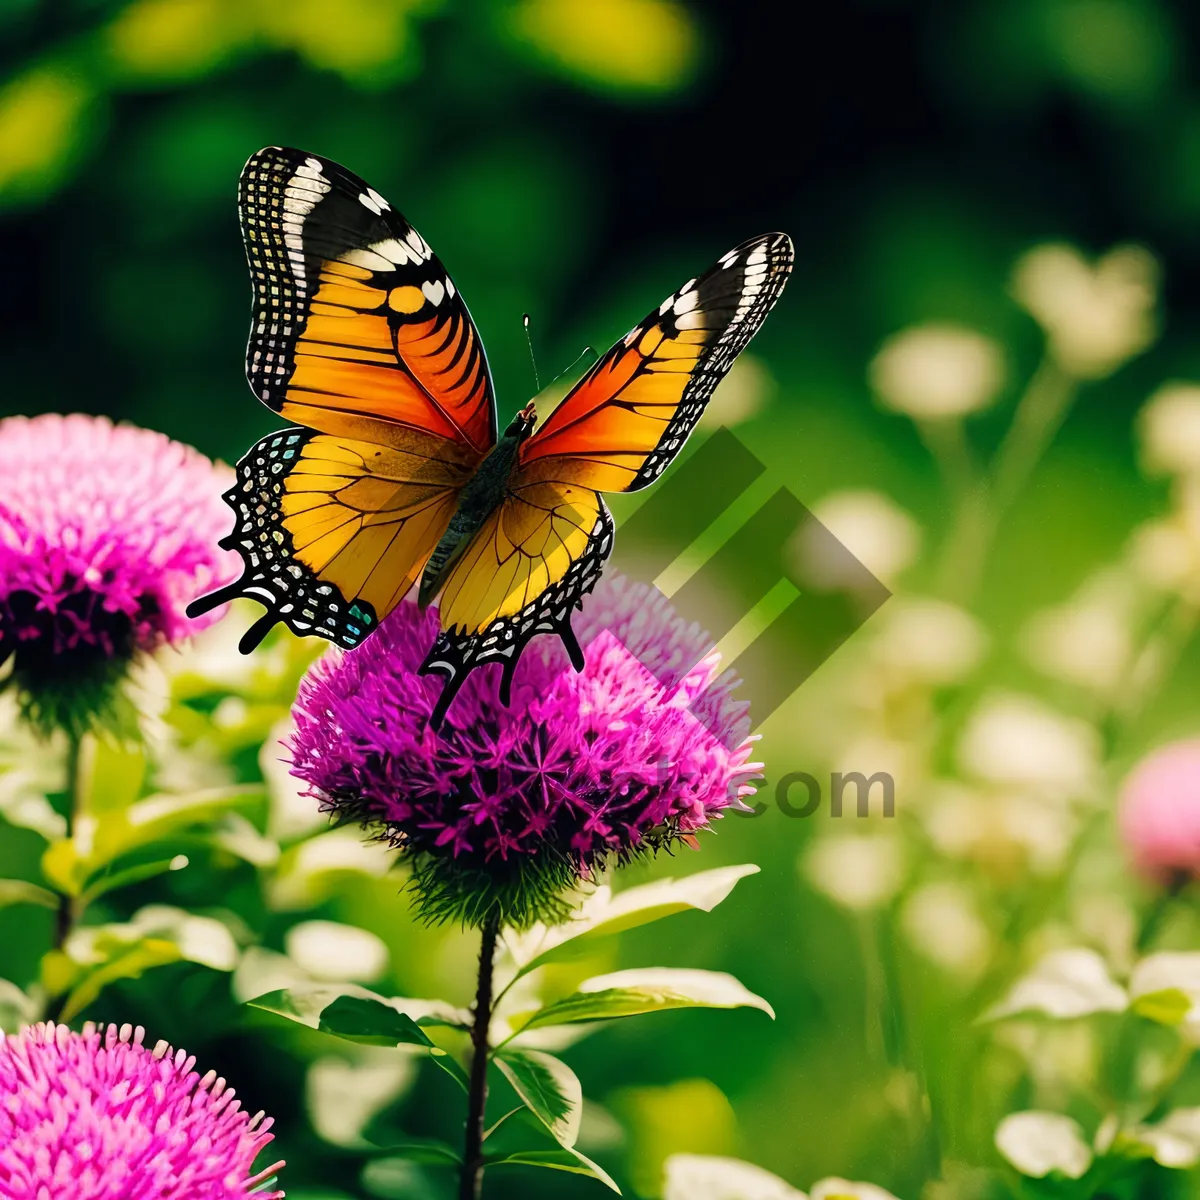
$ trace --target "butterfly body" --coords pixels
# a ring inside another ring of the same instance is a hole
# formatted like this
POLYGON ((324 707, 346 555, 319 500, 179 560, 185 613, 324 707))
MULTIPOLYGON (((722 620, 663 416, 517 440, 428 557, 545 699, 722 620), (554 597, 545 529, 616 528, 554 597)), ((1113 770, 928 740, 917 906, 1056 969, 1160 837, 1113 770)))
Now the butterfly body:
POLYGON ((239 643, 249 653, 278 621, 301 635, 319 635, 348 650, 362 642, 417 583, 419 604, 438 598, 441 630, 421 669, 446 678, 430 722, 436 727, 471 669, 500 662, 505 702, 522 649, 540 632, 559 635, 578 670, 584 658, 571 630, 570 615, 598 580, 613 543, 614 525, 601 493, 637 491, 653 483, 681 450, 716 387, 776 302, 792 266, 792 242, 776 232, 743 242, 669 297, 599 359, 535 431, 531 404, 498 436, 494 389, 481 339, 454 282, 419 233, 375 189, 333 161, 295 149, 268 147, 251 157, 242 173, 238 205, 255 299, 245 373, 255 396, 295 425, 263 437, 239 460, 236 484, 224 495, 235 515, 235 528, 224 543, 242 556, 242 578, 188 606, 194 616, 240 595, 254 598, 267 610, 239 643))
POLYGON ((451 567, 489 517, 505 501, 520 445, 532 433, 536 420, 532 401, 513 421, 464 487, 448 528, 430 557, 422 575, 418 593, 418 603, 422 609, 428 606, 442 586, 451 567))

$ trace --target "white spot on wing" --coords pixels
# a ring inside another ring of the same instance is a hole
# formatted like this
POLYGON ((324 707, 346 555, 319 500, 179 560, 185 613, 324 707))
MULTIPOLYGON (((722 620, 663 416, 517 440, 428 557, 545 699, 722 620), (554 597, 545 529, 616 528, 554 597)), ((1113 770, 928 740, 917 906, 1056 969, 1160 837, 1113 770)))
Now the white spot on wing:
POLYGON ((430 303, 436 306, 440 304, 445 295, 445 287, 441 281, 436 280, 432 281, 427 281, 422 284, 421 290, 430 303))

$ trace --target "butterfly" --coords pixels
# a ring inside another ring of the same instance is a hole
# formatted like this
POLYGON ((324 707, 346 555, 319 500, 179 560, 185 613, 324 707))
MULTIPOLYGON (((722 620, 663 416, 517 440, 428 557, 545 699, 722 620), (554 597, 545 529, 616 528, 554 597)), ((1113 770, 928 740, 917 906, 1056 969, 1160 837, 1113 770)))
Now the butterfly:
POLYGON ((502 663, 501 700, 508 704, 514 668, 526 644, 538 633, 558 634, 578 671, 584 660, 569 618, 596 583, 613 546, 614 524, 601 494, 638 491, 654 482, 681 450, 716 387, 776 303, 791 269, 794 251, 787 235, 773 232, 741 243, 672 295, 597 360, 539 428, 532 402, 499 435, 494 389, 483 344, 459 291, 422 236, 372 186, 331 160, 296 149, 268 147, 251 156, 240 177, 239 212, 254 296, 245 374, 257 398, 294 425, 261 438, 238 462, 235 485, 223 496, 236 515, 234 532, 219 543, 240 553, 242 577, 189 605, 193 617, 240 596, 255 599, 267 610, 240 639, 242 653, 250 653, 276 623, 351 649, 366 639, 417 583, 422 608, 440 595, 440 631, 420 670, 446 678, 430 722, 436 729, 470 670, 490 662, 502 663))

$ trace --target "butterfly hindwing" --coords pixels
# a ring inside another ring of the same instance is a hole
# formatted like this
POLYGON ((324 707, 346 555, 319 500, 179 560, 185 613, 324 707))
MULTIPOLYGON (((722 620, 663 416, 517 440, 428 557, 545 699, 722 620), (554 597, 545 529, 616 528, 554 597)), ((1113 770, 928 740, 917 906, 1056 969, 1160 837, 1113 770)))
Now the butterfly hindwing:
POLYGON ((574 483, 608 492, 634 492, 651 484, 677 455, 702 414, 714 390, 761 325, 785 286, 793 260, 792 242, 785 234, 775 233, 751 239, 728 252, 704 274, 684 285, 600 358, 520 450, 517 481, 538 479, 574 483))
POLYGON ((494 390, 481 340, 453 281, 419 233, 368 184, 332 161, 298 150, 269 147, 252 156, 242 172, 238 206, 255 299, 246 368, 250 387, 264 403, 287 418, 320 431, 360 436, 359 419, 370 416, 463 442, 482 457, 495 441, 494 390))
POLYGON ((367 637, 407 592, 450 521, 466 473, 463 467, 416 452, 420 444, 406 452, 293 427, 263 437, 238 463, 236 484, 223 496, 236 513, 236 527, 221 545, 238 551, 244 563, 241 579, 193 603, 189 610, 194 616, 240 595, 259 601, 267 610, 242 639, 243 652, 252 650, 275 623, 282 621, 296 634, 322 636, 348 649, 367 637))
POLYGON ((512 491, 487 519, 448 574, 440 601, 442 630, 420 670, 445 675, 447 680, 431 719, 436 728, 469 671, 488 662, 504 663, 500 698, 507 705, 513 672, 526 644, 539 633, 556 633, 563 641, 577 670, 583 667, 583 657, 570 625, 571 614, 596 584, 613 545, 613 521, 601 496, 592 489, 540 482, 512 491))

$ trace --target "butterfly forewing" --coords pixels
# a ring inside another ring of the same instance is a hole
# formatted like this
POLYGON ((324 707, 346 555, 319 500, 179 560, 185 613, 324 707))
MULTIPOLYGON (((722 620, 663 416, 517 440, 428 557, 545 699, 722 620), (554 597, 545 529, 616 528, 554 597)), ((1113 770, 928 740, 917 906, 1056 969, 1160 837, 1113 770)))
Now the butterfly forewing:
POLYGON ((447 575, 441 602, 442 632, 421 669, 447 676, 435 721, 471 669, 488 661, 503 661, 505 693, 523 647, 536 633, 553 632, 563 638, 578 668, 583 661, 571 630, 570 615, 596 583, 613 543, 613 524, 599 492, 637 491, 653 482, 679 452, 701 416, 715 388, 762 323, 782 291, 792 265, 792 244, 785 234, 767 234, 732 249, 702 276, 685 284, 601 358, 520 450, 506 496, 447 575))
POLYGON ((380 419, 463 442, 482 456, 495 441, 494 392, 481 340, 452 280, 420 234, 369 185, 337 164, 299 150, 264 148, 243 169, 239 195, 242 229, 255 297, 253 323, 247 354, 247 376, 253 391, 268 406, 303 425, 326 432, 367 436, 355 428, 355 417, 380 419))
POLYGON ((239 461, 237 483, 225 496, 236 515, 235 530, 224 542, 243 557, 242 578, 193 604, 191 611, 201 613, 237 596, 250 596, 268 609, 242 641, 250 651, 275 622, 352 647, 368 635, 409 590, 450 522, 460 491, 495 440, 493 389, 480 338, 453 283, 420 235, 372 187, 330 161, 298 150, 268 148, 251 157, 243 172, 238 202, 254 294, 246 378, 261 401, 302 426, 264 437, 239 461))
POLYGON ((579 484, 608 492, 634 492, 651 484, 677 455, 700 418, 714 390, 762 324, 781 293, 793 264, 792 242, 785 234, 773 233, 754 238, 732 249, 699 278, 689 281, 614 345, 591 369, 520 450, 518 480, 547 479, 579 484))

